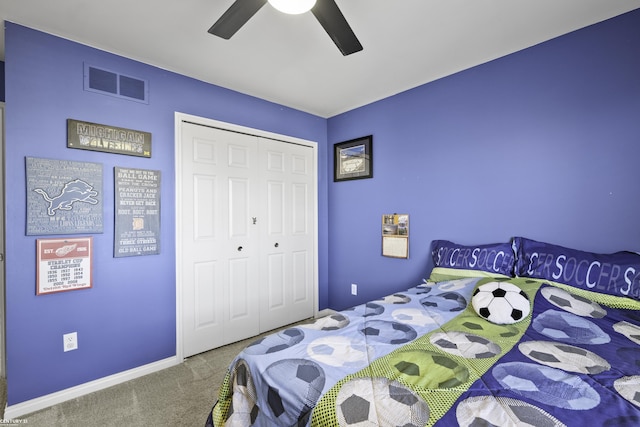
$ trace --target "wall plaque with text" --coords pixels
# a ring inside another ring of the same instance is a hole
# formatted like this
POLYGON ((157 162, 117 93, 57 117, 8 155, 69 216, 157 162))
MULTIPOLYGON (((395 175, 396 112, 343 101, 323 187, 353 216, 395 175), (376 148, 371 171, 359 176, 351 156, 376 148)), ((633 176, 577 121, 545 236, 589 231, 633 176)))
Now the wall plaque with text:
POLYGON ((151 158, 151 133, 135 130, 93 123, 80 121, 72 119, 67 119, 67 147, 72 148, 104 152, 137 156, 151 158))
POLYGON ((27 235, 74 234, 103 233, 103 164, 88 162, 83 162, 26 157, 27 203, 27 235))
POLYGON ((92 287, 92 237, 80 237, 82 238, 37 239, 37 279, 36 294, 41 295, 51 293, 83 289, 92 287))
POLYGON ((150 170, 114 167, 115 193, 115 220, 114 257, 123 257, 160 254, 160 170, 150 170))

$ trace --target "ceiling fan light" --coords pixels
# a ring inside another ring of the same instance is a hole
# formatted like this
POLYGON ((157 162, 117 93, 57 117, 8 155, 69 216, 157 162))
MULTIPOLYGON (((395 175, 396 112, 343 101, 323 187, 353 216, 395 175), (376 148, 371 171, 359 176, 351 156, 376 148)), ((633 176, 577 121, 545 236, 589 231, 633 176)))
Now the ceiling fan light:
POLYGON ((281 12, 289 14, 301 14, 306 12, 310 10, 315 4, 317 0, 268 0, 269 3, 276 9, 281 12))

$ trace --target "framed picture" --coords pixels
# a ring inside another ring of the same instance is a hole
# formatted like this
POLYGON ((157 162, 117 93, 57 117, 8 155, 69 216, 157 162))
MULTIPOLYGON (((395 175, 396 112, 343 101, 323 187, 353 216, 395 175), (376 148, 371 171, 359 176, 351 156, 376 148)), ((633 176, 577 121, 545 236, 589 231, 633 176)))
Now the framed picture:
POLYGON ((37 277, 36 294, 41 295, 59 292, 83 289, 92 287, 92 237, 80 237, 76 238, 55 238, 37 239, 37 277))
POLYGON ((409 258, 409 214, 395 214, 387 214, 382 216, 382 255, 395 258, 409 258))
POLYGON ((373 177, 372 135, 334 144, 334 182, 348 180, 371 178, 373 177))

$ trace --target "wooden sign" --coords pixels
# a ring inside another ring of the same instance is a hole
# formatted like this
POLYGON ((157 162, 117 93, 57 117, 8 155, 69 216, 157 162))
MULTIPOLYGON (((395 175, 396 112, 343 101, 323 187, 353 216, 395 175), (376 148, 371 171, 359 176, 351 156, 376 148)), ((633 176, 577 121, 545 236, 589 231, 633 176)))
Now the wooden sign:
POLYGON ((151 158, 151 133, 135 130, 93 123, 80 121, 72 119, 67 119, 67 148, 73 148, 144 157, 151 158))

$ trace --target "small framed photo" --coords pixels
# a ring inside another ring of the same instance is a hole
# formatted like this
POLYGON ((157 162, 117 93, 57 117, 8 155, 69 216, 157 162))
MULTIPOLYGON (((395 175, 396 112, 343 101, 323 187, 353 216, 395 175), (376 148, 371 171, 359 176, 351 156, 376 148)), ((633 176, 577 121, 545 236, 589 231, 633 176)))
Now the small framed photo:
POLYGON ((409 258, 409 214, 387 214, 382 216, 382 255, 387 257, 400 258, 409 258))
POLYGON ((371 178, 373 177, 372 135, 334 144, 334 182, 349 180, 371 178))

